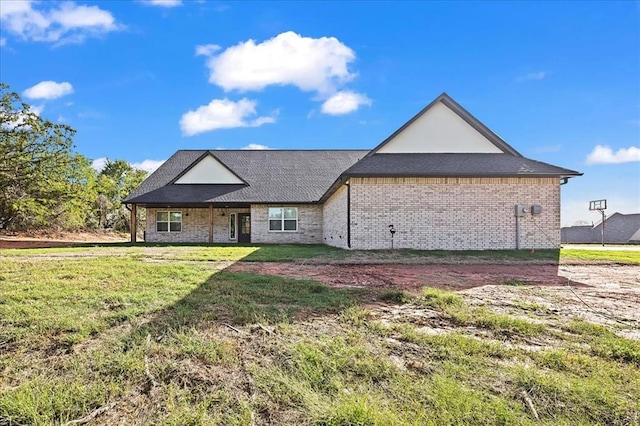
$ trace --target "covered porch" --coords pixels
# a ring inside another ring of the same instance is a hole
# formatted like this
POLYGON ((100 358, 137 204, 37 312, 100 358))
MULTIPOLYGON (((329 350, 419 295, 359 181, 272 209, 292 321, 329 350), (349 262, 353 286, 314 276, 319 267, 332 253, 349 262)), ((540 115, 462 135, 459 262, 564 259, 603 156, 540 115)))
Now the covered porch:
POLYGON ((222 204, 210 203, 205 205, 183 204, 162 205, 154 204, 130 204, 131 216, 130 239, 132 243, 137 242, 138 238, 140 209, 144 209, 146 216, 146 223, 143 230, 143 241, 148 242, 160 242, 229 243, 251 243, 251 206, 247 204, 222 204))

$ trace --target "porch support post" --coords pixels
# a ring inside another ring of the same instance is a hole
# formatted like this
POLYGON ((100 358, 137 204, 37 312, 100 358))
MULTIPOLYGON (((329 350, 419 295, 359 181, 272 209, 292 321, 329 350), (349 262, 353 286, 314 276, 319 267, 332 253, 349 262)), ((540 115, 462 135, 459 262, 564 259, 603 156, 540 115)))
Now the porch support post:
POLYGON ((136 204, 132 204, 131 210, 130 231, 130 235, 131 243, 136 243, 137 227, 137 208, 136 204))
POLYGON ((213 243, 213 223, 214 215, 213 204, 209 204, 209 220, 208 239, 209 243, 213 243))

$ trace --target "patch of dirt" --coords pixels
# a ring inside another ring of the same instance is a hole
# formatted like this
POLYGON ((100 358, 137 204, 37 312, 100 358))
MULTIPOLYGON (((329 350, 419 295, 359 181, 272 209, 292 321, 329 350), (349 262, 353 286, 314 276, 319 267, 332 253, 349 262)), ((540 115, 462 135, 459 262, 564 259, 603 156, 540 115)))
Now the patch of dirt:
POLYGON ((489 285, 466 290, 462 292, 470 304, 478 306, 486 306, 497 312, 517 316, 524 316, 529 320, 533 320, 545 323, 556 322, 560 324, 565 324, 577 317, 592 323, 609 326, 617 330, 617 334, 627 337, 640 340, 640 284, 634 288, 624 288, 614 289, 605 287, 595 286, 577 288, 573 286, 536 287, 512 287, 493 285, 489 285))
MULTIPOLYGON (((260 263, 242 262, 233 264, 225 270, 232 272, 239 271, 301 279, 310 279, 330 286, 372 289, 393 289, 418 294, 424 286, 428 286, 461 292, 471 305, 488 306, 496 311, 545 323, 569 322, 573 318, 580 318, 593 323, 616 327, 619 335, 640 340, 640 269, 636 266, 609 264, 605 265, 495 265, 435 265, 431 264, 415 265, 384 265, 260 263)), ((415 312, 405 312, 407 308, 403 308, 403 315, 417 320, 424 317, 428 310, 421 308, 415 312)), ((436 327, 432 332, 444 331, 436 327)))
MULTIPOLYGON (((453 290, 461 290, 491 284, 552 286, 567 284, 567 278, 558 275, 558 265, 451 265, 417 264, 406 265, 392 264, 371 264, 367 265, 345 264, 313 264, 240 262, 232 265, 226 271, 235 272, 250 272, 258 274, 282 276, 299 279, 308 279, 337 287, 395 288, 410 292, 418 292, 425 286, 431 286, 453 290)), ((570 280, 572 286, 584 286, 584 284, 570 280)))
POLYGON ((108 231, 100 232, 77 232, 55 231, 33 231, 31 232, 20 232, 0 233, 0 249, 52 248, 57 247, 67 247, 77 245, 80 243, 119 243, 128 241, 128 235, 126 234, 108 231))

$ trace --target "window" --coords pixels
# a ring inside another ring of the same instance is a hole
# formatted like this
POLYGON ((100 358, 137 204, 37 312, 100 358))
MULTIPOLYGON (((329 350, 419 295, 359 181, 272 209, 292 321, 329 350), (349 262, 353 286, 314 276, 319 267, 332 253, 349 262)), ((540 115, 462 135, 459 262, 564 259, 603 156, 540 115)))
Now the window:
POLYGON ((281 207, 277 208, 268 208, 269 231, 279 231, 294 232, 298 230, 298 209, 294 207, 281 207))
POLYGON ((182 212, 163 211, 165 212, 156 212, 156 232, 181 232, 182 218, 182 212))
POLYGON ((232 212, 229 216, 229 239, 234 240, 236 239, 236 214, 232 212))

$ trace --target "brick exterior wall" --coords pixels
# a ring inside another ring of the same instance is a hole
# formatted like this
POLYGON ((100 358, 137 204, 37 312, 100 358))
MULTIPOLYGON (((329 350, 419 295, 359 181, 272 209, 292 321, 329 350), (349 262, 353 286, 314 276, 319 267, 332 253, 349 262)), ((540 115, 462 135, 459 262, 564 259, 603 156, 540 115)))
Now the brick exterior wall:
MULTIPOLYGON (((391 249, 391 237, 388 226, 392 223, 397 231, 394 237, 394 248, 458 250, 473 249, 515 249, 515 204, 530 206, 537 203, 544 209, 541 215, 520 217, 520 249, 554 248, 560 245, 560 187, 558 178, 351 178, 351 249, 391 249)), ((347 187, 342 185, 323 205, 297 205, 298 209, 298 232, 268 232, 268 207, 281 207, 282 205, 252 205, 250 209, 214 209, 214 243, 225 243, 237 241, 229 239, 229 214, 251 212, 252 243, 271 243, 326 244, 347 249, 347 187)), ((205 243, 209 241, 209 208, 175 208, 170 211, 182 211, 182 232, 156 232, 156 212, 168 209, 147 208, 146 242, 192 242, 205 243)))
POLYGON ((323 204, 323 241, 325 244, 341 248, 347 248, 347 186, 343 185, 323 204))
POLYGON ((392 223, 397 231, 394 237, 394 248, 403 248, 456 250, 473 249, 515 249, 515 204, 527 205, 538 204, 544 208, 542 214, 534 216, 528 214, 521 219, 520 234, 520 248, 554 248, 560 245, 560 187, 558 178, 351 178, 351 244, 353 249, 387 249, 391 247, 391 237, 388 226, 392 223))
POLYGON ((323 209, 322 205, 287 205, 286 207, 298 207, 298 232, 273 232, 268 230, 268 207, 283 207, 283 205, 271 205, 257 204, 251 206, 251 243, 285 243, 308 244, 318 244, 322 243, 323 229, 323 209))
POLYGON ((209 210, 200 208, 170 208, 172 209, 163 208, 159 209, 155 208, 147 208, 146 212, 147 222, 145 233, 145 242, 161 242, 165 243, 186 242, 193 242, 204 243, 208 242, 208 236, 209 210), (182 212, 182 232, 156 232, 156 212, 161 211, 170 211, 175 212, 182 212))

